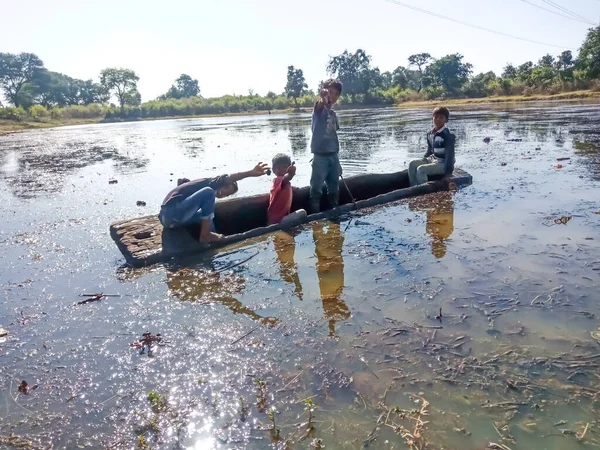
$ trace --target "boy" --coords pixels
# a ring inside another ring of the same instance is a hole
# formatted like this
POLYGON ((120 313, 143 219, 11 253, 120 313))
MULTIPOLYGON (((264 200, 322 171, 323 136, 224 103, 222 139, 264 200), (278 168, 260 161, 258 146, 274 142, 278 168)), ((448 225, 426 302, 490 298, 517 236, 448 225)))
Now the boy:
POLYGON ((325 82, 319 98, 315 105, 312 117, 312 128, 311 151, 314 155, 312 165, 312 172, 310 184, 310 205, 312 214, 320 212, 320 205, 324 182, 327 188, 329 202, 331 207, 337 207, 339 200, 339 178, 341 174, 341 167, 339 161, 339 142, 337 134, 339 123, 335 112, 331 108, 338 100, 342 92, 342 85, 339 81, 331 79, 325 82))
POLYGON ((276 177, 273 181, 273 186, 270 193, 270 200, 267 215, 269 225, 292 221, 306 215, 305 210, 297 210, 294 214, 290 214, 293 194, 291 182, 296 173, 296 167, 292 162, 290 157, 281 153, 274 156, 272 163, 272 169, 276 177))
POLYGON ((200 243, 206 244, 223 239, 222 235, 213 232, 213 225, 212 220, 214 216, 215 198, 222 198, 232 195, 238 191, 237 181, 250 177, 259 177, 265 175, 269 169, 266 164, 259 162, 252 170, 230 175, 224 175, 212 178, 197 179, 192 181, 185 179, 178 180, 178 186, 169 192, 162 203, 161 210, 158 216, 160 221, 165 228, 173 228, 196 224, 200 224, 200 243))
POLYGON ((436 107, 433 112, 433 121, 434 127, 427 135, 428 148, 423 158, 424 159, 411 161, 409 165, 409 178, 411 186, 426 183, 430 175, 450 175, 453 173, 455 160, 455 135, 451 133, 446 126, 450 116, 449 110, 444 107, 436 107))

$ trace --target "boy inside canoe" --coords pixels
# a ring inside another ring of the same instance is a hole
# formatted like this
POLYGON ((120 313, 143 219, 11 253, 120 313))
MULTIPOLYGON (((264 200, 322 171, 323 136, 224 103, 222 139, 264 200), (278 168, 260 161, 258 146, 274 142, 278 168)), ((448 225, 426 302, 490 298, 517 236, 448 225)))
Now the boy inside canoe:
POLYGON ((259 177, 267 174, 270 169, 267 164, 260 162, 251 170, 229 175, 223 175, 212 178, 203 178, 190 181, 189 179, 178 179, 178 186, 169 192, 162 203, 160 212, 158 216, 161 223, 165 228, 174 228, 200 224, 200 234, 199 241, 206 244, 220 240, 223 236, 214 232, 213 222, 216 198, 223 198, 235 194, 238 190, 237 182, 243 179, 251 177, 259 177))

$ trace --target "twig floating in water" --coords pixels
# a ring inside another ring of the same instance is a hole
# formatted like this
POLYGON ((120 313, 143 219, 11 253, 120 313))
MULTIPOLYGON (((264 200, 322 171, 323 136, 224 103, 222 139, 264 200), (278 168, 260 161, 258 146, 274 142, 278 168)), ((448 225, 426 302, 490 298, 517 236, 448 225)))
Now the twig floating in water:
POLYGON ((220 269, 215 272, 219 273, 228 270, 243 264, 247 262, 259 254, 259 252, 256 252, 256 253, 252 255, 246 259, 237 263, 235 263, 220 269))
POLYGON ((230 345, 234 345, 236 344, 248 336, 252 333, 257 329, 260 327, 258 326, 256 326, 256 327, 252 329, 248 332, 236 340, 231 343, 230 345))
POLYGON ((77 302, 77 305, 81 305, 93 302, 99 301, 108 296, 106 296, 102 294, 97 294, 85 300, 79 301, 81 302, 77 302))

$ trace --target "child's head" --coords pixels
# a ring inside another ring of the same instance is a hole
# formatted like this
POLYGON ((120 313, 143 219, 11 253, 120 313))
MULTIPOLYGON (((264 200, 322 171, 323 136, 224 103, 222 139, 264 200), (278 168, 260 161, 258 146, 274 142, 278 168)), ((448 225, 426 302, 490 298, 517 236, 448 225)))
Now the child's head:
POLYGON ((323 85, 323 89, 327 89, 330 93, 331 105, 335 104, 338 100, 342 92, 342 84, 339 80, 335 79, 330 79, 325 81, 323 85))
POLYGON ((237 182, 231 182, 222 186, 216 190, 215 195, 218 198, 224 198, 234 194, 238 191, 238 187, 237 182))
POLYGON ((285 175, 288 169, 292 164, 291 158, 287 154, 279 153, 273 157, 272 162, 272 167, 273 173, 277 176, 281 176, 285 175))
POLYGON ((437 129, 439 129, 446 125, 449 120, 450 114, 448 108, 444 107, 436 107, 434 110, 432 115, 434 124, 437 129))

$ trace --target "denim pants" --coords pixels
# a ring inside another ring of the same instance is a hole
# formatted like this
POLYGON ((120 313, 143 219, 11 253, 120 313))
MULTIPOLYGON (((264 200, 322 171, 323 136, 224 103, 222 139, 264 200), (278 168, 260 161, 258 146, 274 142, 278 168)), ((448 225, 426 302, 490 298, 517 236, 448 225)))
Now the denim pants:
POLYGON ((337 206, 339 197, 339 188, 340 166, 338 153, 324 153, 322 154, 315 154, 312 163, 312 173, 310 183, 310 193, 312 213, 320 211, 319 205, 323 190, 323 183, 326 185, 330 202, 333 206, 337 206))
MULTIPOLYGON (((163 206, 159 214, 159 219, 165 228, 175 228, 179 226, 183 226, 197 224, 202 220, 210 219, 214 218, 215 202, 215 191, 209 187, 205 187, 184 199, 175 203, 163 206)), ((211 220, 211 229, 214 228, 211 220)))
POLYGON ((434 162, 433 163, 425 159, 414 160, 409 163, 409 175, 410 185, 413 186, 428 182, 428 176, 433 175, 445 175, 445 165, 440 163, 434 162))

